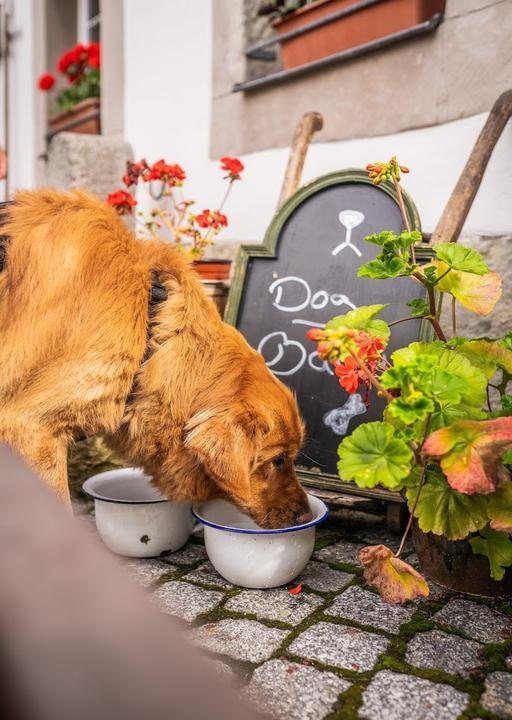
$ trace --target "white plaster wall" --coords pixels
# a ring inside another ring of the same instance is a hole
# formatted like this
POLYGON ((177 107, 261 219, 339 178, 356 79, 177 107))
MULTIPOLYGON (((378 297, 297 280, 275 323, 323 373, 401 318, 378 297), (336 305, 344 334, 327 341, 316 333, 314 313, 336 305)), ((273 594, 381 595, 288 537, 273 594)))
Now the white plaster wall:
POLYGON ((10 30, 13 37, 10 48, 9 69, 9 184, 11 193, 16 188, 34 187, 36 181, 37 146, 36 135, 36 80, 34 54, 34 9, 32 0, 12 0, 6 3, 10 10, 10 30))
MULTIPOLYGON (((215 206, 223 191, 218 163, 208 158, 212 62, 212 16, 210 0, 125 0, 125 127, 127 140, 133 145, 135 156, 146 156, 150 162, 165 157, 168 161, 182 164, 190 176, 188 195, 197 200, 201 208, 215 206)), ((486 113, 440 126, 374 138, 312 145, 305 167, 304 181, 337 169, 365 166, 368 162, 387 159, 394 154, 413 170, 403 181, 416 203, 426 232, 433 229, 485 120, 486 113)), ((246 166, 243 182, 236 184, 227 209, 230 225, 222 237, 235 240, 260 240, 275 210, 288 153, 286 148, 252 154, 241 158, 246 166)), ((497 145, 464 231, 471 234, 499 235, 512 232, 512 121, 497 145)))

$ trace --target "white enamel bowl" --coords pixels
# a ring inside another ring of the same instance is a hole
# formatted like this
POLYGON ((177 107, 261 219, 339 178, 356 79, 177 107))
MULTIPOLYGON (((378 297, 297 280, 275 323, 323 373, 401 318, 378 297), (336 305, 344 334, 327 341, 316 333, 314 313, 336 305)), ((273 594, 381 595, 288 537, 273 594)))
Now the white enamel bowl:
POLYGON ((249 517, 241 512, 232 504, 224 500, 213 500, 193 507, 193 515, 204 527, 205 545, 210 560, 221 576, 233 583, 243 587, 260 589, 281 586, 296 578, 302 571, 310 558, 314 548, 316 526, 327 518, 328 512, 326 505, 318 498, 308 494, 309 505, 314 518, 306 524, 291 527, 270 530, 261 528, 249 517))
POLYGON ((185 544, 191 533, 193 522, 190 503, 176 503, 168 501, 150 484, 151 478, 140 469, 128 468, 105 472, 92 476, 83 484, 83 490, 94 499, 96 526, 99 534, 106 546, 115 553, 131 557, 154 557, 165 551, 175 551, 185 544))

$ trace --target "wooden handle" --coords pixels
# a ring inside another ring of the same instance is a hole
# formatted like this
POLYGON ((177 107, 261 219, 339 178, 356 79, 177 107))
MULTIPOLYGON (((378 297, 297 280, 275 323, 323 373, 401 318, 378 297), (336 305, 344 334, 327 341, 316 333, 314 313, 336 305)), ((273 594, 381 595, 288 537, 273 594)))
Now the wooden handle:
POLYGON ((282 206, 287 199, 297 190, 300 184, 307 151, 313 134, 323 128, 323 116, 317 112, 308 112, 302 118, 297 126, 293 138, 289 158, 281 191, 278 204, 278 209, 282 206))
POLYGON ((446 205, 442 215, 432 235, 431 243, 445 242, 456 242, 458 238, 482 180, 486 168, 496 144, 504 128, 512 114, 512 89, 500 95, 490 112, 486 122, 476 142, 458 181, 446 205))

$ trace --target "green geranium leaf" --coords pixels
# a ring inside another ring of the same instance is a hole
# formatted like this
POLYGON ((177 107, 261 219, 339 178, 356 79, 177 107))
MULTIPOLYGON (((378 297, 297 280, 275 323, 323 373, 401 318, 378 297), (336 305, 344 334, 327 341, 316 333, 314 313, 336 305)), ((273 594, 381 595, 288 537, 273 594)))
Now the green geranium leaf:
POLYGON ((494 530, 489 526, 480 531, 479 536, 470 539, 470 543, 474 554, 485 555, 489 559, 491 577, 498 581, 502 580, 505 574, 505 569, 512 565, 512 541, 507 533, 501 532, 494 530))
POLYGON ((379 484, 391 490, 399 490, 402 484, 402 480, 410 474, 413 456, 412 452, 403 440, 396 438, 396 432, 393 426, 385 422, 372 422, 360 426, 349 436, 345 438, 339 446, 338 451, 339 458, 338 469, 340 476, 343 480, 353 480, 361 487, 373 487, 379 484))
POLYGON ((428 284, 432 285, 435 284, 437 277, 437 270, 435 266, 431 265, 422 268, 422 271, 428 284))
POLYGON ((503 396, 502 396, 501 400, 503 412, 508 415, 512 415, 512 395, 508 394, 503 396))
POLYGON ((418 243, 422 241, 422 235, 420 231, 414 230, 410 232, 404 231, 398 236, 397 240, 397 244, 403 249, 408 249, 412 244, 418 243))
POLYGON ((505 347, 509 350, 512 351, 512 331, 508 333, 500 340, 504 347, 505 347))
POLYGON ((379 246, 383 246, 388 243, 393 243, 397 239, 397 235, 391 231, 384 231, 377 234, 373 234, 369 235, 364 238, 365 241, 379 246))
POLYGON ((451 268, 455 270, 466 272, 478 275, 485 275, 489 270, 481 255, 474 250, 455 243, 441 243, 433 246, 434 252, 438 259, 444 262, 451 268))
POLYGON ((502 461, 504 465, 511 466, 512 464, 512 449, 503 454, 502 461))
POLYGON ((507 481, 502 484, 495 492, 489 495, 488 514, 490 521, 491 528, 498 531, 512 533, 512 481, 507 481))
MULTIPOLYGON (((440 470, 428 470, 427 479, 421 491, 420 497, 414 514, 417 518, 420 529, 424 532, 431 532, 437 535, 443 535, 450 540, 459 540, 465 538, 469 534, 483 528, 487 522, 487 498, 480 495, 464 495, 452 489, 440 470)), ((412 487, 406 489, 409 508, 412 509, 416 493, 416 488, 412 487)))
POLYGON ((428 304, 425 300, 420 298, 416 298, 405 304, 411 308, 411 315, 415 317, 420 316, 428 315, 430 311, 428 304))
POLYGON ((399 236, 390 231, 384 231, 378 234, 373 234, 365 237, 364 240, 373 244, 381 246, 392 246, 403 249, 406 249, 415 243, 421 242, 422 238, 421 232, 415 230, 411 232, 403 231, 399 236))
POLYGON ((387 410, 390 416, 401 420, 404 424, 409 425, 426 418, 429 413, 432 413, 435 408, 434 402, 419 391, 412 391, 407 394, 394 399, 388 406, 387 410))
POLYGON ((480 369, 485 375, 487 379, 491 378, 499 367, 512 375, 512 351, 505 346, 502 341, 483 338, 467 341, 457 346, 458 351, 466 357, 472 364, 480 369))
POLYGON ((390 331, 388 324, 384 320, 374 319, 377 314, 387 307, 387 305, 372 305, 370 306, 363 306, 351 311, 346 314, 331 319, 326 325, 326 330, 341 332, 349 329, 353 329, 359 331, 364 331, 371 335, 380 337, 385 340, 389 339, 390 331))
POLYGON ((390 258, 383 259, 381 255, 379 257, 362 265, 358 270, 357 275, 359 277, 367 277, 373 279, 383 279, 397 277, 403 274, 407 267, 406 263, 400 256, 393 256, 390 258))
POLYGON ((466 405, 462 403, 448 404, 440 406, 431 416, 430 429, 434 431, 452 424, 461 420, 481 420, 485 419, 489 416, 483 411, 474 407, 466 405))
MULTIPOLYGON (((458 386, 460 393, 460 402, 469 407, 481 408, 486 400, 487 379, 483 372, 476 367, 466 358, 457 351, 445 348, 440 343, 423 343, 417 342, 394 352, 391 358, 392 362, 396 369, 430 361, 440 370, 445 371, 459 380, 458 386)), ((451 402, 445 398, 446 402, 451 402)))

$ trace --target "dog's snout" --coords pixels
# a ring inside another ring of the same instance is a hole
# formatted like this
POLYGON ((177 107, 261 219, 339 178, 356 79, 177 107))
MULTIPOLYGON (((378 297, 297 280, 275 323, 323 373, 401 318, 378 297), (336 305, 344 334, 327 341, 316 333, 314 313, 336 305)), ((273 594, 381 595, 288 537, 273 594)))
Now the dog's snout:
POLYGON ((313 514, 308 510, 306 511, 301 511, 297 513, 296 514, 296 523, 299 525, 305 524, 309 522, 313 519, 313 514))

